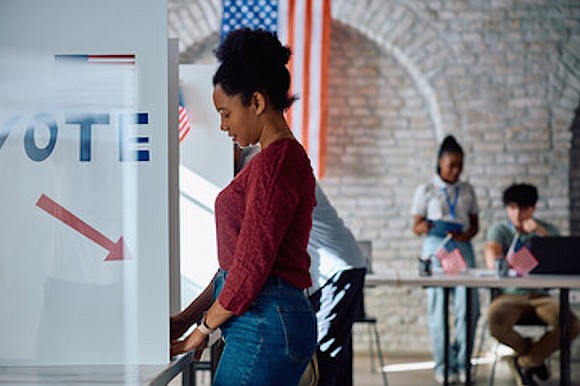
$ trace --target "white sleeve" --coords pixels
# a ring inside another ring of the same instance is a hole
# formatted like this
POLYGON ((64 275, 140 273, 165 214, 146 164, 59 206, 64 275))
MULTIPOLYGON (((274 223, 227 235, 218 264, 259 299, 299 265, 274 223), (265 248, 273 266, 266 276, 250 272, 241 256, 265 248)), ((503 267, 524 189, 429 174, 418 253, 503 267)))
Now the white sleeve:
POLYGON ((426 190, 426 184, 422 184, 415 191, 413 200, 411 208, 411 215, 420 215, 426 217, 427 213, 426 190))

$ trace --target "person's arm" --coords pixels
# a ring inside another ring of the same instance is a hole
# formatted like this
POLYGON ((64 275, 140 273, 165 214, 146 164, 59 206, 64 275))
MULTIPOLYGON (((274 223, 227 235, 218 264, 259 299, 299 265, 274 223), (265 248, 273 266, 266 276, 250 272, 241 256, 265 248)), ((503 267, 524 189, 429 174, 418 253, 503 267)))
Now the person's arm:
POLYGON ((543 237, 548 236, 550 235, 550 231, 544 227, 541 223, 537 221, 533 218, 529 218, 522 223, 523 228, 526 233, 532 233, 538 236, 543 237))
POLYGON ((469 215, 470 225, 469 229, 465 232, 458 232, 453 234, 453 238, 457 241, 462 242, 466 242, 470 240, 477 234, 479 229, 478 218, 478 214, 474 213, 469 215))
POLYGON ((501 244, 495 241, 487 241, 485 245, 485 259, 487 268, 495 269, 496 260, 500 259, 504 257, 503 249, 501 244))
POLYGON ((188 307, 179 313, 170 317, 170 334, 171 340, 179 339, 192 325, 200 319, 204 311, 208 309, 214 300, 213 295, 213 278, 209 284, 200 295, 199 295, 190 303, 188 307))
POLYGON ((418 236, 428 233, 432 226, 423 215, 414 215, 413 218, 413 232, 418 236))
MULTIPOLYGON (((313 205, 315 200, 314 194, 315 182, 308 159, 298 142, 290 141, 278 142, 277 148, 268 148, 262 151, 259 158, 252 161, 253 165, 245 176, 245 205, 242 222, 238 233, 231 263, 228 268, 228 274, 218 298, 220 305, 239 316, 249 309, 261 290, 268 277, 272 272, 281 245, 290 227, 295 227, 294 221, 299 219, 306 228, 310 214, 301 209, 301 205, 313 205), (304 213, 297 213, 300 209, 304 213)), ((306 230, 290 237, 304 237, 304 247, 309 239, 306 230)), ((303 260, 303 268, 308 269, 307 261, 303 260)))
POLYGON ((233 312, 227 310, 220 305, 218 301, 215 301, 211 306, 200 323, 200 326, 184 339, 180 341, 173 341, 171 344, 171 356, 172 356, 191 351, 195 349, 196 353, 195 357, 197 361, 207 344, 209 334, 219 327, 233 315, 233 312))

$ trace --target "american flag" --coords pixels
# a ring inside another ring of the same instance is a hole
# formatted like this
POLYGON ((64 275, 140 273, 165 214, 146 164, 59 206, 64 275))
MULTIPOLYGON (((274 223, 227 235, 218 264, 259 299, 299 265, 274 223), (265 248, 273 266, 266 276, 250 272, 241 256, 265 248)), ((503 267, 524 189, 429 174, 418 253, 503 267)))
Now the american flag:
POLYGON ((187 115, 187 111, 185 107, 181 93, 179 95, 179 100, 178 123, 178 128, 179 142, 182 142, 190 131, 190 123, 187 115))
POLYGON ((264 29, 276 33, 283 44, 291 47, 292 55, 289 65, 292 81, 290 94, 300 96, 287 113, 286 117, 294 134, 307 151, 313 166, 320 178, 324 177, 326 152, 326 133, 328 109, 327 104, 327 90, 330 38, 331 14, 331 0, 223 0, 222 28, 221 33, 222 39, 232 30, 244 27, 264 29))
POLYGON ((435 255, 439 260, 445 273, 453 273, 451 274, 462 272, 467 268, 467 264, 456 243, 450 236, 447 236, 435 252, 435 255))
POLYGON ((538 262, 531 252, 529 250, 521 241, 517 233, 506 255, 506 259, 517 274, 519 276, 525 276, 538 265, 538 262))

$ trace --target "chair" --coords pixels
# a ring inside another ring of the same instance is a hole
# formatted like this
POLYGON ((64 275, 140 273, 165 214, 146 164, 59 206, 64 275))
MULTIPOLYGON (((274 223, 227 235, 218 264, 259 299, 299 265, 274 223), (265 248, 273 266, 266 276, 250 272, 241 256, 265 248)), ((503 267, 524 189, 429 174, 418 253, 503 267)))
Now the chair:
MULTIPOLYGON (((545 322, 535 315, 528 317, 523 317, 518 320, 515 325, 522 327, 543 327, 545 332, 548 326, 545 322)), ((489 386, 493 386, 494 384, 496 366, 499 359, 501 359, 500 355, 498 354, 498 350, 501 344, 496 341, 494 345, 493 352, 494 357, 491 368, 490 372, 489 381, 489 386)), ((490 288, 490 303, 498 296, 501 294, 500 290, 496 288, 490 288)), ((486 332, 488 325, 487 319, 482 329, 482 334, 479 349, 480 351, 483 343, 483 333, 486 332)))
MULTIPOLYGON (((383 353, 381 348, 380 337, 377 326, 377 319, 368 315, 366 312, 364 298, 364 290, 358 307, 358 313, 355 317, 354 322, 368 325, 369 343, 369 351, 371 363, 371 372, 375 372, 374 359, 374 353, 373 344, 375 344, 383 383, 384 386, 388 386, 387 376, 383 369, 384 367, 383 353)), ((365 241, 358 241, 359 246, 367 263, 367 273, 372 273, 372 245, 371 241, 363 240, 365 241)))

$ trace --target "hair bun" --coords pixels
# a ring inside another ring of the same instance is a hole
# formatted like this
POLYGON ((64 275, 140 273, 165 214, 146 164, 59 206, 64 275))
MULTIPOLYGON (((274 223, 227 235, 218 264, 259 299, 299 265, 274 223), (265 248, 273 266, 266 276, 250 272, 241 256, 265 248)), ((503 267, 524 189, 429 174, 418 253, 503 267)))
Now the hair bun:
POLYGON ((234 62, 246 65, 262 68, 276 66, 285 66, 289 61, 291 54, 291 50, 287 47, 282 45, 279 41, 276 34, 262 29, 253 30, 251 34, 247 32, 252 30, 248 28, 231 31, 216 52, 217 59, 222 62, 234 62))

